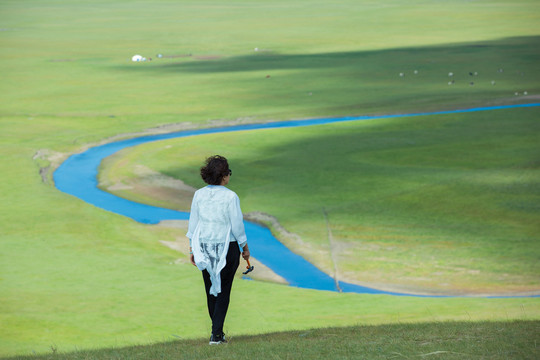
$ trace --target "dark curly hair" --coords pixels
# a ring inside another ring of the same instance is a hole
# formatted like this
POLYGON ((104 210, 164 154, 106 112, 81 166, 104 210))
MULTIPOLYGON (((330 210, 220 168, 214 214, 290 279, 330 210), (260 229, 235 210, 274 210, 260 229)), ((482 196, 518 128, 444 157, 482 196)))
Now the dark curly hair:
POLYGON ((204 182, 210 185, 221 185, 222 179, 226 176, 230 174, 230 171, 227 159, 224 157, 219 155, 215 155, 206 159, 205 166, 201 167, 200 172, 202 178, 204 182))

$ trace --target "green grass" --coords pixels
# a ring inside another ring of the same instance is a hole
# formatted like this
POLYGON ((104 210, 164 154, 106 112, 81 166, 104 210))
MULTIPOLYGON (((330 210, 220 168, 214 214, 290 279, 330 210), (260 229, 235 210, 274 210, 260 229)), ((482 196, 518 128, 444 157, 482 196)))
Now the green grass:
POLYGON ((38 356, 22 356, 9 359, 47 360, 64 359, 177 359, 260 359, 264 358, 279 359, 380 359, 433 357, 439 359, 535 359, 538 355, 537 342, 540 334, 539 321, 514 321, 510 322, 442 322, 415 324, 398 324, 375 326, 361 326, 303 330, 299 331, 267 334, 260 336, 231 336, 229 344, 218 346, 208 346, 207 339, 187 340, 179 340, 150 345, 140 345, 134 347, 79 351, 67 353, 58 353, 59 349, 53 346, 50 354, 38 356))
MULTIPOLYGON (((23 1, 7 0, 0 3, 1 84, 0 115, 0 169, 2 173, 0 219, 0 355, 11 355, 49 352, 52 345, 61 351, 142 344, 171 339, 172 333, 183 338, 206 338, 209 332, 200 276, 189 264, 175 261, 186 257, 162 246, 158 240, 172 241, 184 235, 173 230, 141 225, 91 206, 56 190, 51 184, 42 182, 39 169, 58 163, 53 158, 33 159, 40 149, 61 157, 116 135, 174 123, 190 123, 192 127, 211 126, 217 122, 249 122, 340 115, 389 113, 510 103, 535 102, 540 91, 537 65, 539 3, 535 1, 454 1, 451 6, 434 2, 316 1, 307 0, 260 2, 244 1, 222 4, 193 1, 23 1), (136 65, 129 58, 137 52, 154 60, 136 65), (448 86, 448 71, 455 72, 456 84, 448 86), (470 87, 468 71, 480 72, 470 87), (154 58, 159 53, 168 56, 193 54, 187 57, 154 58)), ((235 337, 246 334, 350 325, 453 320, 484 320, 539 319, 538 299, 423 299, 361 296, 301 290, 273 284, 237 281, 226 330, 235 337)), ((249 204, 253 195, 242 193, 242 203, 249 204)), ((514 177, 499 174, 499 185, 514 177)), ((332 208, 328 207, 331 223, 336 224, 332 208)), ((381 152, 377 159, 389 161, 381 152)))
MULTIPOLYGON (((7 55, 3 62, 3 114, 24 121, 29 118, 53 117, 64 126, 85 122, 102 125, 88 134, 73 134, 79 143, 92 142, 110 134, 173 122, 244 118, 263 119, 359 114, 468 105, 514 97, 514 91, 538 93, 536 58, 538 43, 535 27, 539 11, 537 2, 506 3, 456 1, 451 7, 422 3, 404 5, 399 1, 379 5, 375 2, 273 2, 269 4, 242 2, 226 6, 212 6, 197 2, 163 2, 150 6, 137 2, 94 2, 89 6, 82 2, 23 3, 5 0, 2 4, 4 16, 3 48, 7 55), (135 64, 128 60, 137 52, 155 59, 151 62, 135 64), (469 71, 479 71, 477 85, 471 89, 469 85, 469 71), (449 71, 456 73, 457 86, 447 87, 449 71), (192 54, 188 57, 156 59, 158 53, 168 56, 192 54), (198 57, 220 56, 218 60, 202 60, 198 57), (491 80, 500 80, 500 86, 491 87, 491 80), (424 98, 427 93, 435 98, 430 101, 424 98), (254 47, 269 50, 255 52, 254 47), (84 19, 73 14, 85 13, 84 19), (461 56, 456 62, 455 51, 461 56), (413 70, 420 71, 415 79, 413 70), (506 72, 497 74, 499 67, 506 72)), ((59 136, 63 130, 52 127, 59 136)))

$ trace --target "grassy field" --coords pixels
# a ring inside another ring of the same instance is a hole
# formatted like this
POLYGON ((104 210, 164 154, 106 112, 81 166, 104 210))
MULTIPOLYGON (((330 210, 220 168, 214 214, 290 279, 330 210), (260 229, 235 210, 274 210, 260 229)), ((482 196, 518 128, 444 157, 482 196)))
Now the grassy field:
MULTIPOLYGON (((55 189, 50 178, 55 165, 69 154, 114 136, 156 128, 156 132, 175 128, 328 116, 395 113, 538 101, 538 24, 540 8, 537 1, 453 1, 451 6, 434 2, 318 1, 239 1, 227 4, 198 1, 156 1, 151 3, 132 1, 5 1, 0 2, 1 31, 0 168, 2 172, 0 218, 0 356, 16 355, 95 348, 155 343, 180 337, 184 339, 206 339, 209 330, 200 275, 184 260, 185 256, 163 246, 159 240, 173 241, 184 235, 173 229, 141 225, 88 205, 55 189), (153 61, 131 63, 131 56, 140 53, 153 61)), ((296 289, 270 283, 237 281, 226 331, 234 336, 311 328, 375 324, 434 322, 446 320, 530 320, 539 318, 540 307, 537 299, 481 299, 477 298, 425 299, 328 293, 296 289)), ((240 175, 245 165, 237 165, 239 174, 236 186, 248 211, 269 209, 255 207, 253 194, 241 192, 247 178, 240 175)), ((347 238, 337 224, 350 225, 355 219, 334 217, 335 209, 325 204, 336 237, 347 238)), ((391 162, 391 154, 373 153, 372 161, 391 162)), ((299 233, 310 225, 288 224, 284 225, 299 233)), ((519 123, 534 125, 534 117, 523 116, 519 123)), ((527 263, 537 250, 525 255, 512 247, 527 263)), ((297 143, 299 134, 289 131, 285 136, 297 143)), ((194 177, 182 171, 181 178, 191 182, 194 177)), ((342 124, 331 131, 347 132, 342 124)), ((474 118, 476 126, 488 120, 474 118)), ((530 285, 530 272, 522 283, 530 285)), ((536 211, 525 208, 528 217, 536 211)), ((536 231, 526 239, 533 242, 536 231)), ((534 176, 535 162, 528 176, 534 176)))
POLYGON ((28 359, 45 360, 68 359, 125 359, 129 360, 142 359, 254 359, 270 358, 275 359, 381 359, 408 358, 469 359, 536 359, 538 355, 539 321, 513 321, 511 322, 457 322, 344 327, 340 328, 310 329, 300 331, 268 334, 261 336, 240 336, 231 338, 228 345, 208 347, 206 339, 184 341, 179 340, 153 345, 140 345, 136 347, 81 351, 64 354, 56 354, 53 346, 49 355, 11 358, 21 360, 28 359))

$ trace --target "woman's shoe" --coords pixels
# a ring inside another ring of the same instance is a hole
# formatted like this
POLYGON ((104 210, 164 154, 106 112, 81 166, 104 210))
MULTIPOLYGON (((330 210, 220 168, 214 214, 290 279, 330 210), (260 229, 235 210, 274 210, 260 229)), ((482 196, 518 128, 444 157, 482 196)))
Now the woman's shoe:
POLYGON ((225 338, 225 334, 219 335, 213 335, 213 333, 210 339, 209 345, 213 345, 226 344, 227 342, 227 340, 225 338))

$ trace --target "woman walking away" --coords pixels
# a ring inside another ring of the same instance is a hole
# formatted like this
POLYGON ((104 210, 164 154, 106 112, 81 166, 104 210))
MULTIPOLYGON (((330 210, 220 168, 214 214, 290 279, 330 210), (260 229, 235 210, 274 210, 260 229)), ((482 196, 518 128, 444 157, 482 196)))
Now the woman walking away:
POLYGON ((250 256, 239 199, 236 193, 225 187, 229 182, 232 172, 225 157, 217 155, 207 158, 205 164, 200 170, 201 177, 208 185, 195 192, 191 207, 187 236, 190 240, 190 259, 192 264, 202 271, 206 291, 208 311, 212 322, 212 332, 210 340, 210 345, 226 343, 223 326, 228 308, 233 279, 240 262, 240 252, 242 248, 242 257, 247 261, 250 256))

